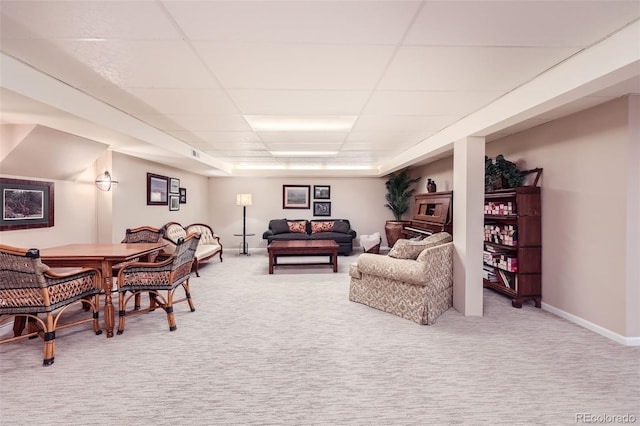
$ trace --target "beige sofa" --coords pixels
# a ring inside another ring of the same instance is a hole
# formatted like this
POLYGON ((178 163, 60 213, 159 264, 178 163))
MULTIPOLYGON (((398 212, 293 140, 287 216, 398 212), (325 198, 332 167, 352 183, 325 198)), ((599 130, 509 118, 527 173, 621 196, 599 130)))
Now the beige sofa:
POLYGON ((451 234, 444 232, 432 235, 421 241, 398 240, 388 255, 368 254, 361 254, 356 263, 350 265, 350 286, 349 299, 421 324, 433 325, 437 318, 452 306, 453 266, 453 246, 451 234))
POLYGON ((200 262, 204 261, 218 254, 222 263, 223 246, 219 238, 213 231, 211 227, 205 224, 194 224, 184 227, 176 222, 169 222, 163 226, 164 234, 164 240, 169 244, 162 251, 170 254, 174 252, 179 238, 183 238, 190 233, 196 233, 200 235, 200 240, 196 250, 195 257, 193 264, 193 270, 199 278, 198 270, 200 262))

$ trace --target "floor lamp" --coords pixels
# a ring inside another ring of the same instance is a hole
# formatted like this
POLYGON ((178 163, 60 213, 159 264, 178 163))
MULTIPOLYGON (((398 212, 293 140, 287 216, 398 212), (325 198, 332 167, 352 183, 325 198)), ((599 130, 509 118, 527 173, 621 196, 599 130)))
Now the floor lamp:
POLYGON ((242 246, 242 251, 238 254, 249 255, 246 240, 247 233, 246 232, 246 206, 252 205, 252 198, 251 194, 237 194, 236 201, 236 205, 243 206, 243 226, 242 235, 243 239, 242 246))

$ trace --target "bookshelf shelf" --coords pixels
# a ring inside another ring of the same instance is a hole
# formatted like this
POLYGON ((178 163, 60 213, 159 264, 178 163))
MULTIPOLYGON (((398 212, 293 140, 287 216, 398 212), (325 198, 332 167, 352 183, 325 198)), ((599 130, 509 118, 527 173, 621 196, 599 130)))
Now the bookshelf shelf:
POLYGON ((530 300, 534 302, 537 308, 541 308, 541 213, 540 188, 535 186, 526 186, 510 189, 500 190, 485 194, 484 274, 483 285, 511 298, 513 307, 521 308, 522 304, 530 300))

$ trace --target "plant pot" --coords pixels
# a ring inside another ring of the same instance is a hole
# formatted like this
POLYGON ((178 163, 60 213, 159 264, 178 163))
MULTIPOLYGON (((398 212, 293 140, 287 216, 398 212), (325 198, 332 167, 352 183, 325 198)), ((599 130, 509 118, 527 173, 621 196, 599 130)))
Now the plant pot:
POLYGON ((398 239, 402 238, 402 233, 403 225, 409 223, 406 221, 387 221, 385 225, 385 232, 389 248, 393 247, 393 246, 398 239))

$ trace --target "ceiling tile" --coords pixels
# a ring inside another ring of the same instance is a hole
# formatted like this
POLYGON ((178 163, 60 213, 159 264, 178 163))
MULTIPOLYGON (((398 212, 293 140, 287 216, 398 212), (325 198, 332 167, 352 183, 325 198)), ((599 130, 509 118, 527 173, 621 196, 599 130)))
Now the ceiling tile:
POLYGON ((362 114, 365 115, 466 115, 488 104, 504 93, 499 91, 376 91, 372 96, 362 114))
POLYGON ((212 144, 219 143, 261 143, 260 138, 254 133, 250 131, 219 131, 213 132, 198 131, 193 132, 202 139, 212 144))
MULTIPOLYGON (((158 2, 142 1, 20 1, 2 0, 3 19, 10 19, 19 22, 27 22, 31 36, 59 39, 94 39, 98 38, 125 39, 182 39, 181 35, 174 27, 163 11, 158 2)), ((16 37, 14 32, 7 37, 16 37)), ((19 34, 23 38, 27 33, 19 34)))
POLYGON ((379 88, 385 90, 449 90, 500 91, 509 90, 528 81, 574 53, 576 49, 558 48, 521 48, 499 47, 403 47, 399 51, 380 83, 379 88))
POLYGON ((405 45, 466 46, 536 46, 559 47, 584 47, 605 36, 640 17, 640 3, 635 1, 451 1, 429 1, 421 11, 404 41, 405 45))
POLYGON ((373 89, 384 70, 393 52, 393 47, 383 46, 305 45, 300 44, 226 43, 199 42, 194 44, 196 48, 223 86, 230 89, 296 89, 325 90, 329 89, 348 90, 369 90, 373 89))
POLYGON ((323 90, 269 90, 233 89, 228 93, 244 115, 355 115, 362 111, 371 91, 323 90))
POLYGON ((213 1, 209 2, 195 1, 180 1, 178 2, 164 2, 166 7, 180 26, 189 37, 195 40, 235 41, 248 42, 263 42, 355 44, 395 44, 399 42, 418 8, 420 1, 359 1, 355 2, 321 1, 213 1))
POLYGON ((189 115, 175 115, 169 114, 167 117, 185 129, 195 132, 210 131, 246 131, 251 130, 249 126, 241 115, 215 115, 211 114, 189 115))
POLYGON ((343 142, 348 133, 346 132, 258 132, 260 139, 265 143, 288 143, 295 144, 320 143, 343 142))

